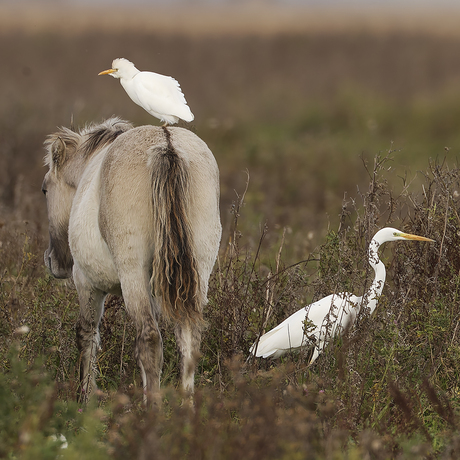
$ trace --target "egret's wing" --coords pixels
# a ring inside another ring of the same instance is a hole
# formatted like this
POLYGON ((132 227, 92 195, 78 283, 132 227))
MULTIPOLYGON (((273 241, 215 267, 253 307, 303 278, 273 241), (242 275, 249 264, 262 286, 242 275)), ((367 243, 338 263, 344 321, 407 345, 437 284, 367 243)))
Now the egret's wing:
POLYGON ((256 352, 256 357, 279 357, 288 350, 299 348, 307 344, 312 339, 316 339, 318 347, 323 347, 323 342, 333 337, 339 330, 343 330, 348 322, 356 316, 357 310, 353 307, 359 298, 353 295, 346 293, 328 296, 301 309, 289 317, 273 329, 260 337, 256 350, 256 342, 251 348, 251 353, 256 352), (308 318, 307 331, 305 329, 305 322, 308 318))
POLYGON ((330 339, 338 333, 346 328, 350 322, 353 322, 361 305, 360 304, 361 298, 349 293, 341 293, 329 296, 311 305, 309 318, 318 328, 315 332, 319 333, 318 338, 322 340, 326 340, 326 337, 330 339), (316 304, 318 306, 313 308, 316 304))
POLYGON ((139 72, 133 79, 133 89, 142 107, 149 112, 155 112, 155 114, 163 114, 176 116, 186 121, 192 121, 194 117, 188 106, 179 84, 174 78, 150 72, 139 72))
MULTIPOLYGON (((308 336, 317 336, 319 332, 324 319, 329 311, 334 301, 333 294, 301 309, 289 317, 273 329, 260 337, 257 347, 256 356, 261 356, 265 358, 270 356, 277 357, 289 350, 299 348, 309 340, 305 333, 305 321, 308 317, 311 326, 308 330, 308 336)), ((255 352, 255 345, 252 346, 251 352, 255 352)))

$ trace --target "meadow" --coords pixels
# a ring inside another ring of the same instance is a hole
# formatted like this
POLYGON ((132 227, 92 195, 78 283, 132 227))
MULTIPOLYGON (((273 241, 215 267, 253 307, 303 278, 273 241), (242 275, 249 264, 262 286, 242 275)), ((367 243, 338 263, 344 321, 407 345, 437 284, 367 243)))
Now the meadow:
POLYGON ((460 150, 460 35, 433 33, 433 27, 406 32, 403 27, 386 30, 364 28, 302 30, 298 23, 292 30, 219 32, 214 27, 208 34, 177 30, 162 33, 148 28, 89 27, 75 31, 60 26, 1 28, 0 143, 0 417, 0 458, 74 458, 309 459, 455 459, 460 449, 459 417, 460 403, 460 251, 460 171, 457 163, 460 150), (76 403, 78 358, 74 339, 78 304, 72 282, 54 280, 42 265, 47 236, 46 203, 40 190, 43 177, 43 140, 59 126, 69 126, 72 116, 76 127, 117 115, 138 125, 157 122, 131 102, 115 79, 97 76, 116 57, 127 57, 141 69, 176 76, 196 117, 190 128, 208 144, 218 161, 221 177, 221 215, 224 230, 219 258, 212 276, 201 357, 198 365, 194 411, 180 401, 177 354, 170 324, 162 324, 165 354, 162 409, 146 412, 141 405, 140 375, 133 354, 135 333, 119 298, 109 297, 101 330, 103 348, 98 362, 100 399, 85 407, 76 403), (345 289, 360 295, 369 285, 372 274, 366 260, 367 245, 377 229, 389 225, 436 240, 436 244, 390 243, 380 252, 388 270, 387 283, 374 315, 361 314, 355 327, 333 343, 310 368, 302 352, 271 361, 248 358, 249 347, 263 328, 270 329, 306 303, 345 289), (69 446, 63 450, 51 435, 64 434, 69 446))

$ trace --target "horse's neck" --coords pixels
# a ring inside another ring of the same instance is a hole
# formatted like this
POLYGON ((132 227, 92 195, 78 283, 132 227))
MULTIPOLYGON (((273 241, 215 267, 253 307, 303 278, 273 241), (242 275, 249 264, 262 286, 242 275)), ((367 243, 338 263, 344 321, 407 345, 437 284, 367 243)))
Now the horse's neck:
POLYGON ((85 176, 92 175, 97 171, 98 172, 101 170, 102 162, 105 158, 106 148, 96 150, 90 157, 81 156, 73 169, 74 179, 77 188, 80 183, 85 176))

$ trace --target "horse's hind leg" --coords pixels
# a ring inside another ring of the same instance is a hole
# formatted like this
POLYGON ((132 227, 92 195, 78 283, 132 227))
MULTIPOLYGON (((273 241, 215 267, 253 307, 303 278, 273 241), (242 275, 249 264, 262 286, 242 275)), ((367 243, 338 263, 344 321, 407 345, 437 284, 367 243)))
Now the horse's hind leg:
POLYGON ((149 280, 141 274, 137 277, 130 273, 129 277, 123 277, 122 282, 122 286, 123 296, 127 311, 133 320, 136 328, 136 355, 141 370, 144 392, 144 402, 158 404, 161 371, 163 363, 163 347, 161 335, 157 322, 158 312, 154 305, 150 290, 149 280))
POLYGON ((177 324, 175 328, 176 341, 178 346, 181 357, 181 371, 182 387, 186 394, 190 395, 193 394, 194 388, 194 377, 197 360, 199 359, 200 355, 201 333, 201 327, 186 321, 187 322, 177 324))
POLYGON ((76 330, 77 345, 80 355, 80 388, 79 399, 86 403, 92 394, 97 388, 95 379, 97 371, 96 363, 97 357, 97 353, 100 347, 99 324, 103 312, 106 293, 92 287, 78 270, 74 268, 74 280, 79 295, 80 313, 77 323, 76 330))

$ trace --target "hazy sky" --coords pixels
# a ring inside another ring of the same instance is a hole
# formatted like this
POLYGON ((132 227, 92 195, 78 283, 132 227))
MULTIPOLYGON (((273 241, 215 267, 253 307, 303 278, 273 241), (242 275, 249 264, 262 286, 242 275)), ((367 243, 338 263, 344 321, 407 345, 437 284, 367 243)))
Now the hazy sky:
MULTIPOLYGON (((385 6, 390 5, 396 7, 414 7, 422 5, 430 5, 435 6, 440 4, 456 6, 460 4, 459 0, 436 0, 436 3, 431 0, 256 0, 252 0, 253 3, 264 4, 262 3, 273 4, 287 4, 310 5, 337 5, 344 6, 354 4, 385 6)), ((240 4, 248 3, 248 0, 56 0, 54 1, 65 3, 87 3, 91 4, 98 3, 142 3, 146 4, 159 3, 171 4, 172 3, 199 3, 220 4, 224 3, 237 5, 240 4)))
MULTIPOLYGON (((441 5, 445 6, 460 7, 460 0, 436 0, 436 3, 432 0, 36 0, 32 3, 80 4, 91 5, 95 5, 103 3, 108 4, 153 4, 157 3, 170 4, 186 3, 191 4, 195 3, 208 4, 229 4, 240 5, 251 2, 263 5, 264 3, 269 4, 280 5, 287 4, 325 6, 341 6, 354 5, 358 4, 362 6, 389 6, 397 8, 402 8, 422 6, 431 6, 435 8, 441 5)), ((31 0, 0 0, 0 4, 4 4, 31 3, 31 0)))

